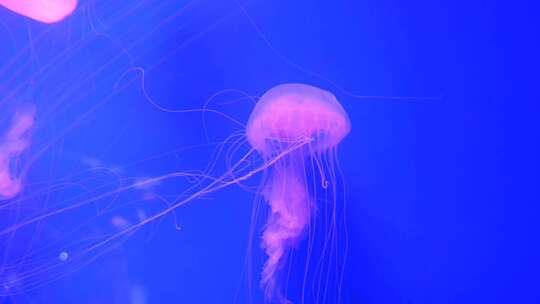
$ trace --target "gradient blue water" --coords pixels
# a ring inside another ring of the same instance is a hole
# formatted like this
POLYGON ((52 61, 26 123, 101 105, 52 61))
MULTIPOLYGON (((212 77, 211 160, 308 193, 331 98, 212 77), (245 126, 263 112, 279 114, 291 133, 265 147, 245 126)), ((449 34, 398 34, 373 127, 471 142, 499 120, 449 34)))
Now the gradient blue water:
MULTIPOLYGON (((45 180, 82 169, 90 158, 108 167, 124 166, 156 154, 206 142, 200 115, 166 113, 152 106, 142 92, 139 71, 121 75, 132 67, 145 68, 145 92, 160 105, 175 109, 198 108, 216 91, 232 87, 257 96, 278 83, 295 82, 309 83, 334 92, 350 116, 353 130, 339 149, 346 179, 350 248, 343 293, 344 303, 540 303, 537 228, 538 177, 537 140, 533 120, 537 118, 537 107, 519 103, 537 97, 519 88, 534 78, 533 68, 514 66, 505 59, 528 55, 534 40, 534 30, 524 24, 531 17, 526 6, 510 12, 493 4, 462 1, 250 1, 239 6, 235 1, 196 1, 182 12, 183 2, 154 4, 150 1, 126 1, 122 3, 84 2, 74 16, 52 28, 44 40, 35 40, 47 27, 0 10, 0 68, 32 41, 35 49, 22 61, 32 63, 15 82, 26 80, 61 50, 71 49, 70 59, 45 77, 36 76, 11 105, 23 102, 36 104, 41 132, 36 134, 36 147, 43 147, 80 117, 85 119, 37 161, 28 178, 33 181, 45 180), (74 84, 82 86, 64 102, 56 116, 39 115, 74 84), (83 116, 121 83, 127 86, 94 113, 83 116), (436 97, 432 99, 363 99, 350 95, 436 97), (119 53, 119 58, 94 77, 90 75, 119 53), (142 35, 150 35, 134 48, 124 49, 142 35), (82 37, 91 37, 80 49, 72 45, 82 37), (121 16, 126 16, 109 29, 106 21, 121 16), (179 15, 160 28, 159 22, 174 14, 179 15), (524 81, 513 78, 514 72, 526 77, 524 81)), ((172 217, 148 228, 94 263, 40 289, 1 300, 2 303, 233 303, 244 261, 253 195, 235 186, 181 209, 177 215, 182 230, 176 231, 172 217)), ((122 172, 125 176, 150 177, 176 170, 203 168, 208 160, 208 152, 189 151, 146 162, 122 172)), ((219 117, 208 117, 207 128, 214 141, 234 131, 234 126, 219 117)), ((253 104, 247 101, 223 108, 237 119, 246 121, 253 104)), ((11 88, 0 81, 0 94, 8 94, 11 88)), ((162 192, 181 192, 170 184, 162 192)), ((260 292, 255 288, 255 300, 261 301, 260 292)), ((12 108, 0 109, 2 116, 12 108)))

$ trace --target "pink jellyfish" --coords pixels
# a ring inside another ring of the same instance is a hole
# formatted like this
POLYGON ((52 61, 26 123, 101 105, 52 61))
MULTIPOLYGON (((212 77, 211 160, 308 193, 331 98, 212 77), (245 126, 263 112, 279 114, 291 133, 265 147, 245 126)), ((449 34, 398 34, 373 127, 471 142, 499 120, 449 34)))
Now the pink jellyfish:
POLYGON ((34 111, 33 106, 24 110, 19 110, 13 117, 11 126, 4 135, 0 137, 0 199, 5 199, 10 198, 18 194, 21 188, 21 180, 12 173, 12 168, 18 156, 27 149, 30 144, 29 131, 34 123, 34 111))
POLYGON ((262 236, 262 245, 268 257, 262 272, 261 284, 265 291, 265 297, 268 302, 291 303, 284 295, 282 289, 281 274, 287 259, 287 254, 300 240, 304 235, 316 207, 307 187, 308 159, 321 165, 325 153, 332 153, 343 138, 347 135, 351 128, 348 116, 333 94, 309 85, 297 84, 285 84, 274 87, 262 96, 251 114, 247 127, 247 138, 252 147, 260 153, 264 159, 270 160, 299 142, 307 142, 300 149, 296 149, 276 161, 270 168, 261 193, 270 206, 267 223, 262 236))
POLYGON ((44 23, 54 23, 60 21, 73 12, 77 4, 77 0, 0 0, 0 4, 14 12, 44 23))

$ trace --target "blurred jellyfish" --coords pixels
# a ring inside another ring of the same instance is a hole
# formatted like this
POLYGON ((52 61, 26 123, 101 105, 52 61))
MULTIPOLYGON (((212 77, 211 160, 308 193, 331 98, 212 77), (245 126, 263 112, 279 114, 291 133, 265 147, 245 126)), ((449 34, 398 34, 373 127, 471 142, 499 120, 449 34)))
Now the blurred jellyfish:
POLYGON ((0 0, 0 5, 4 6, 12 11, 25 16, 44 23, 54 23, 62 20, 73 12, 77 5, 77 0, 0 0))
POLYGON ((21 177, 17 175, 14 169, 19 155, 25 151, 30 144, 29 131, 33 125, 34 121, 34 111, 33 106, 16 112, 12 120, 11 125, 5 134, 0 139, 0 199, 8 199, 18 194, 21 189, 21 177))
MULTIPOLYGON (((311 86, 300 84, 285 84, 273 88, 263 95, 250 116, 247 128, 247 137, 252 147, 268 160, 288 149, 292 145, 305 140, 308 144, 299 149, 294 150, 278 160, 269 168, 269 176, 261 192, 270 207, 267 223, 262 238, 262 245, 268 257, 262 273, 261 284, 265 290, 266 300, 279 303, 290 303, 281 292, 283 283, 280 276, 286 262, 288 251, 295 246, 304 234, 315 206, 307 188, 308 162, 311 157, 320 168, 324 154, 332 153, 341 140, 347 135, 351 128, 348 116, 334 96, 330 93, 311 86)), ((323 187, 328 187, 327 181, 323 179, 323 187)))

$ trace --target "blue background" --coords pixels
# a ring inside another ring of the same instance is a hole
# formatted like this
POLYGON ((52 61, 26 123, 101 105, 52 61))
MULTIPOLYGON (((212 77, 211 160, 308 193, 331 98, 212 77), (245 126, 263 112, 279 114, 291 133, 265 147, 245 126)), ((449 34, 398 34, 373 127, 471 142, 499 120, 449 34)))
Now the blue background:
MULTIPOLYGON (((52 146, 33 163, 28 175, 29 183, 59 178, 85 169, 90 163, 118 169, 123 177, 151 177, 177 170, 204 169, 212 149, 176 151, 205 141, 218 141, 239 128, 219 117, 209 115, 205 122, 210 139, 205 134, 200 114, 171 113, 157 109, 149 100, 169 109, 199 108, 216 91, 232 88, 257 96, 279 83, 304 82, 332 91, 350 115, 353 130, 342 143, 339 156, 346 177, 350 249, 343 292, 345 303, 539 303, 538 186, 538 92, 528 87, 538 85, 537 35, 532 6, 519 3, 507 5, 484 1, 252 1, 239 3, 232 1, 83 1, 74 15, 54 26, 42 25, 2 9, 0 13, 0 68, 6 68, 0 79, 15 75, 9 82, 0 80, 0 99, 8 95, 17 84, 25 84, 0 112, 4 121, 18 105, 30 103, 37 107, 35 142, 25 159, 28 163, 41 147, 52 146), (414 98, 360 98, 356 95, 414 98), (55 55, 66 50, 60 62, 54 62, 55 55), (144 68, 144 88, 140 72, 132 67, 144 68), (21 74, 9 72, 23 66, 21 74), (39 70, 52 62, 46 73, 39 70)), ((178 210, 176 219, 183 229, 176 231, 172 216, 147 228, 85 268, 63 270, 73 273, 42 288, 2 299, 0 303, 232 303, 239 284, 243 295, 246 283, 240 280, 246 250, 253 194, 234 186, 178 210)), ((217 107, 245 123, 254 102, 247 100, 217 107)), ((157 190, 161 195, 176 195, 186 185, 170 183, 157 190)), ((109 233, 113 229, 96 220, 97 233, 109 233)), ((50 226, 61 230, 62 221, 50 218, 50 226)), ((133 216, 135 208, 118 212, 127 219, 133 216)), ((232 93, 219 98, 223 102, 242 96, 232 93)), ((262 300, 255 280, 255 303, 262 300)), ((99 176, 98 184, 106 184, 112 178, 99 176)), ((13 252, 21 243, 11 240, 13 252)), ((80 212, 81 219, 95 213, 80 212)))

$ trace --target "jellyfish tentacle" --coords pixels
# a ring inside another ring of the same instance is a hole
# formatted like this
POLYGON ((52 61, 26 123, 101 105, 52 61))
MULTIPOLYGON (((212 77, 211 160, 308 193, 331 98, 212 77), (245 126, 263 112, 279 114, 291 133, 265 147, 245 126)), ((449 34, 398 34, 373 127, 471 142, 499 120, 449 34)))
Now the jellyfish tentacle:
POLYGON ((268 257, 263 269, 261 284, 265 291, 266 301, 281 303, 291 303, 282 293, 280 283, 283 267, 286 263, 288 251, 296 245, 303 236, 310 219, 310 210, 309 197, 305 185, 305 179, 302 167, 294 164, 295 162, 289 159, 276 164, 275 170, 265 188, 263 194, 270 206, 268 221, 262 236, 262 245, 268 257))

